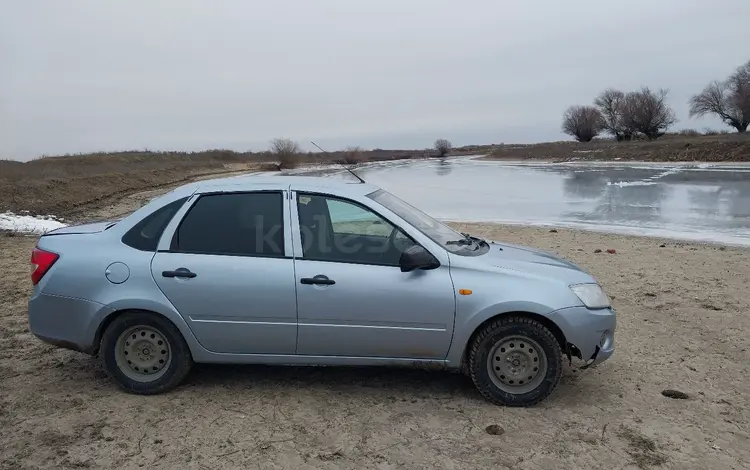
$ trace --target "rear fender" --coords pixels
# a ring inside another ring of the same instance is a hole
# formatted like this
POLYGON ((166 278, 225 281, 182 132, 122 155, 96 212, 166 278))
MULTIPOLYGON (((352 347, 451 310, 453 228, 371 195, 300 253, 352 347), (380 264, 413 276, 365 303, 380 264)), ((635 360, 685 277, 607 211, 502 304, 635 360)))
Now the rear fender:
POLYGON ((92 326, 97 330, 89 333, 95 336, 96 348, 106 327, 116 316, 125 311, 132 311, 134 310, 150 312, 161 315, 171 321, 178 329, 182 335, 191 351, 192 356, 200 355, 205 350, 197 340, 182 316, 177 312, 171 304, 142 298, 130 298, 115 301, 103 307, 97 315, 97 321, 92 322, 92 326))

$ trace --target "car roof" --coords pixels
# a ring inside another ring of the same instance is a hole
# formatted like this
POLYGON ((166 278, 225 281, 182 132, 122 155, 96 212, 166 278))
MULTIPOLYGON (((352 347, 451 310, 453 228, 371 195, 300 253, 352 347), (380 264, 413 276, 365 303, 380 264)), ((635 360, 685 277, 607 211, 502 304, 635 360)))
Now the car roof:
POLYGON ((294 190, 328 193, 340 195, 358 196, 365 195, 380 189, 376 186, 365 183, 333 177, 283 176, 275 176, 271 174, 244 175, 199 181, 182 186, 173 191, 174 193, 187 194, 213 192, 226 192, 277 189, 281 190, 290 188, 294 190))

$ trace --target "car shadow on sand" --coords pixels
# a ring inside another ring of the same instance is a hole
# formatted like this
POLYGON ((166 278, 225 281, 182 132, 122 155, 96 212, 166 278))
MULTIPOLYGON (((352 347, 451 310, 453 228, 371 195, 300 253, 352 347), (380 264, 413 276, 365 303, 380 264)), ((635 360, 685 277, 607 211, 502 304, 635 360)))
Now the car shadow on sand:
MULTIPOLYGON (((369 367, 353 366, 283 366, 196 364, 180 388, 184 390, 195 390, 221 388, 236 391, 243 390, 273 393, 282 393, 302 389, 312 392, 345 392, 352 395, 382 396, 386 398, 395 396, 400 399, 427 399, 440 400, 461 399, 487 403, 474 386, 470 377, 459 372, 438 368, 434 369, 373 366, 369 367)), ((581 374, 565 367, 560 385, 544 403, 556 406, 582 406, 602 400, 601 395, 598 399, 586 389, 594 385, 587 380, 581 380, 581 374)))
POLYGON ((368 394, 379 391, 411 395, 449 398, 458 395, 481 399, 470 378, 460 373, 441 369, 433 370, 401 367, 313 366, 284 366, 196 364, 182 386, 199 388, 220 386, 228 388, 251 388, 255 390, 268 390, 299 389, 328 391, 345 390, 351 393, 363 392, 368 394))
MULTIPOLYGON (((442 400, 467 400, 478 403, 487 403, 474 387, 471 378, 459 372, 438 368, 387 367, 383 366, 282 366, 260 365, 195 364, 188 376, 176 389, 168 394, 188 394, 214 392, 219 389, 233 393, 284 394, 302 390, 312 393, 344 392, 348 395, 403 400, 423 399, 442 400)), ((565 366, 561 383, 543 405, 557 407, 576 407, 615 401, 619 387, 615 381, 599 379, 591 374, 583 374, 565 366), (597 389, 599 393, 591 393, 591 389, 597 389)), ((97 358, 76 355, 70 358, 70 362, 51 369, 65 376, 64 382, 56 382, 58 387, 68 384, 79 386, 83 383, 93 383, 95 389, 117 391, 117 386, 105 374, 97 358)))

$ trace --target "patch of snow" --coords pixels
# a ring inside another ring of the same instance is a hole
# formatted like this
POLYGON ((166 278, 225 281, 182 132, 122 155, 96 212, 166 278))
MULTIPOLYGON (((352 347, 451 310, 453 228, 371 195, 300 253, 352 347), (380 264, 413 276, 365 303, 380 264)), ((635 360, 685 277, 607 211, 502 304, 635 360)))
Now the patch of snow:
POLYGON ((632 186, 648 186, 657 184, 656 182, 648 181, 623 181, 619 182, 607 182, 607 186, 612 186, 625 187, 632 186))
POLYGON ((664 171, 660 173, 650 177, 644 180, 636 181, 607 182, 607 185, 612 186, 626 187, 629 186, 648 186, 658 184, 654 181, 669 175, 678 173, 684 169, 677 167, 671 167, 673 168, 668 168, 664 171))
POLYGON ((45 233, 51 230, 67 226, 67 224, 60 222, 55 216, 47 215, 49 216, 38 217, 27 215, 20 215, 9 212, 4 213, 0 213, 0 229, 21 232, 40 233, 45 233))
POLYGON ((659 174, 653 176, 649 178, 649 180, 653 180, 662 178, 669 175, 677 173, 683 170, 682 168, 674 167, 676 168, 671 168, 659 174))
POLYGON ((598 153, 602 152, 602 149, 597 149, 593 150, 574 150, 573 153, 598 153))

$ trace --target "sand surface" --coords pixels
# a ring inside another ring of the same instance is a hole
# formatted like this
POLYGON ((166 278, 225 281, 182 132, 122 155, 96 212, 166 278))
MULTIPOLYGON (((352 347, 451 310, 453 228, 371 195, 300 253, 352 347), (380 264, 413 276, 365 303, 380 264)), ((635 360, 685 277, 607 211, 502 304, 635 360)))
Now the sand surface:
POLYGON ((161 396, 145 397, 122 394, 105 376, 95 358, 45 345, 28 333, 25 304, 30 290, 28 258, 36 237, 0 237, 0 468, 126 467, 131 468, 503 468, 527 469, 580 468, 750 468, 749 294, 746 285, 750 271, 750 250, 678 243, 653 239, 533 228, 462 224, 460 228, 485 237, 544 248, 565 256, 595 274, 612 297, 618 312, 617 351, 611 360, 588 372, 567 367, 561 384, 548 400, 530 410, 496 407, 482 400, 467 377, 449 372, 377 368, 307 368, 243 366, 198 366, 179 389, 161 396), (688 392, 689 400, 674 400, 660 395, 665 388, 688 392), (495 436, 485 431, 489 425, 500 425, 505 432, 495 436), (596 249, 616 248, 617 254, 593 253, 596 249))
MULTIPOLYGON (((657 239, 537 228, 463 224, 456 227, 479 236, 541 248, 562 255, 596 275, 612 298, 618 312, 617 351, 612 359, 587 371, 566 367, 562 382, 550 398, 537 407, 526 409, 499 408, 482 400, 467 377, 456 373, 407 369, 232 366, 197 366, 179 389, 165 395, 145 397, 124 394, 106 378, 96 358, 46 345, 27 332, 26 302, 31 289, 28 260, 37 237, 0 235, 0 403, 0 468, 329 468, 430 469, 435 468, 592 469, 599 468, 750 469, 750 291, 750 249, 682 243, 657 239), (669 399, 660 393, 667 388, 688 393, 688 400, 669 399), (499 426, 500 434, 487 433, 488 426, 499 426), (593 252, 613 248, 617 254, 593 252)), ((90 211, 89 218, 104 218, 132 211, 159 191, 131 195, 90 211)))

